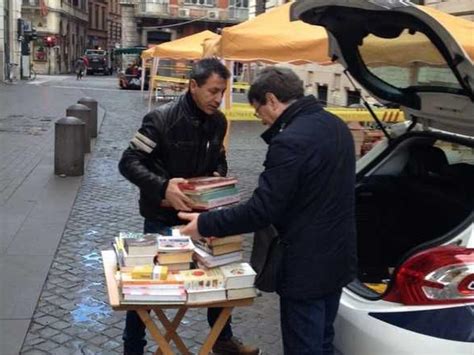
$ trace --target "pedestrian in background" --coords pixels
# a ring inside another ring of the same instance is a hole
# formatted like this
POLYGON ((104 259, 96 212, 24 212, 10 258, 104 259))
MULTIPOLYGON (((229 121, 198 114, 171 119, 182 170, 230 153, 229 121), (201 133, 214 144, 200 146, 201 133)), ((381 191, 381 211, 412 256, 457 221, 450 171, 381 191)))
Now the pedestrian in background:
MULTIPOLYGON (((220 175, 224 177, 227 173, 227 162, 223 142, 227 127, 226 118, 219 110, 230 74, 226 67, 217 59, 209 58, 196 62, 191 71, 188 91, 175 101, 159 107, 144 117, 141 127, 130 142, 130 146, 124 152, 119 164, 119 169, 122 174, 140 189, 140 213, 145 218, 144 233, 157 233, 169 235, 171 226, 182 225, 183 221, 178 218, 177 211, 190 211, 192 202, 180 189, 178 185, 190 177, 220 175), (173 208, 163 208, 160 204, 165 198, 173 208)), ((145 326, 135 311, 127 311, 126 324, 123 337, 125 354, 143 354, 145 342, 145 326)), ((259 349, 243 344, 233 336, 230 320, 224 327, 213 348, 214 353, 225 354, 258 355, 259 349)), ((208 322, 212 328, 220 313, 222 308, 208 308, 208 322)))
POLYGON ((312 355, 333 354, 334 322, 338 308, 342 288, 356 277, 356 237, 354 211, 355 161, 354 143, 349 130, 342 120, 323 109, 314 96, 304 96, 303 83, 291 69, 271 67, 263 70, 249 90, 248 100, 255 109, 255 115, 270 127, 261 136, 269 146, 264 165, 265 169, 259 178, 258 186, 248 201, 235 207, 203 213, 179 213, 179 217, 190 222, 180 231, 195 238, 214 236, 219 237, 256 231, 271 225, 275 227, 284 246, 283 257, 279 270, 277 292, 280 296, 281 329, 285 355, 312 355))
POLYGON ((86 66, 84 62, 83 58, 78 58, 76 61, 75 65, 76 79, 77 80, 81 80, 84 74, 85 69, 86 71, 86 66))

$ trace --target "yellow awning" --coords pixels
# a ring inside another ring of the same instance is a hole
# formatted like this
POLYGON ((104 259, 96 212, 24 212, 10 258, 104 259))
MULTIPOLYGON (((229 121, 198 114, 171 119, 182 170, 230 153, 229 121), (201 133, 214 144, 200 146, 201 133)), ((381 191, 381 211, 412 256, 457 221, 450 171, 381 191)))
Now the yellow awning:
MULTIPOLYGON (((273 9, 252 19, 231 27, 224 28, 221 37, 205 40, 204 45, 204 56, 217 56, 225 59, 238 61, 289 62, 295 64, 311 62, 320 63, 329 63, 327 34, 324 28, 306 24, 301 21, 290 22, 289 17, 290 2, 273 9)), ((386 64, 405 66, 413 62, 420 61, 435 65, 445 63, 438 52, 425 36, 418 34, 413 36, 406 33, 396 40, 390 41, 369 36, 364 42, 364 60, 368 63, 382 62, 386 64), (424 53, 422 58, 410 58, 409 53, 424 53), (425 50, 412 51, 412 48, 421 48, 425 50)), ((459 17, 453 16, 426 6, 416 6, 421 10, 428 14, 448 30, 473 61, 474 59, 474 23, 459 17)))
POLYGON ((149 59, 153 57, 154 49, 155 51, 155 46, 151 47, 146 50, 142 51, 141 56, 142 59, 149 59))
MULTIPOLYGON (((361 54, 365 64, 376 65, 411 66, 417 63, 423 63, 434 66, 446 66, 446 61, 431 41, 425 34, 418 32, 410 35, 407 29, 398 37, 393 39, 386 39, 377 37, 370 35, 364 39, 364 43, 360 48, 361 54)), ((429 7, 422 6, 417 7, 434 19, 441 25, 448 30, 453 37, 466 52, 471 59, 474 58, 474 23, 470 21, 454 16, 445 13, 429 7)))
POLYGON ((252 19, 231 27, 227 27, 223 29, 220 41, 207 41, 205 51, 206 55, 216 55, 225 59, 239 61, 290 62, 295 64, 313 62, 320 63, 329 61, 328 55, 327 36, 325 29, 321 27, 306 24, 301 21, 291 22, 289 12, 291 4, 289 3, 273 9, 252 19))
POLYGON ((424 6, 416 6, 420 9, 432 17, 438 22, 445 28, 446 28, 468 55, 472 62, 474 60, 474 22, 455 16, 448 14, 430 7, 424 6))
POLYGON ((203 54, 203 44, 206 39, 218 38, 219 34, 206 30, 201 32, 175 40, 158 45, 142 53, 142 58, 157 57, 163 59, 186 60, 193 60, 200 59, 203 54))

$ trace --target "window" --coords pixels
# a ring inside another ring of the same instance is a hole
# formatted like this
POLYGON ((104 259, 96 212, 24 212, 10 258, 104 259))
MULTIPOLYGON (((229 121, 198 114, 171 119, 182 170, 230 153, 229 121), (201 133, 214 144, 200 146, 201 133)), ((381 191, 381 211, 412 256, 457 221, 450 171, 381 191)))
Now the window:
POLYGON ((248 0, 230 0, 229 3, 229 7, 240 8, 248 8, 248 0))
POLYGON ((359 47, 359 52, 369 71, 380 79, 393 86, 398 88, 417 87, 439 87, 444 89, 448 87, 455 89, 460 87, 460 85, 444 58, 435 46, 427 36, 421 32, 411 33, 407 30, 403 30, 397 38, 383 38, 372 35, 367 36, 359 47), (405 52, 401 58, 399 55, 400 48, 406 48, 405 52))
POLYGON ((188 5, 201 5, 210 6, 214 6, 216 5, 216 1, 214 0, 184 0, 184 3, 188 5))
POLYGON ((353 105, 360 104, 361 100, 361 94, 359 90, 347 90, 347 106, 353 105))
POLYGON ((323 106, 326 106, 327 104, 328 89, 327 85, 318 85, 317 88, 317 95, 320 102, 323 106))
POLYGON ((96 5, 95 8, 95 24, 93 28, 98 29, 99 27, 99 13, 100 9, 99 5, 96 5))

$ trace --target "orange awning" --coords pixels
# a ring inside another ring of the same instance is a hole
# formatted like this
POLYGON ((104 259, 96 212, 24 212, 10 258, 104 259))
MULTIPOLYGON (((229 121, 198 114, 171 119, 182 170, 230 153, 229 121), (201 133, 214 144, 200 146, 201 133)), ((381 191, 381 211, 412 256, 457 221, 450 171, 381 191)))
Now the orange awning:
MULTIPOLYGON (((366 64, 405 67, 411 66, 417 63, 422 63, 434 66, 442 66, 446 65, 446 61, 427 36, 419 32, 411 34, 405 29, 398 38, 390 39, 381 38, 370 35, 364 39, 364 42, 360 49, 363 59, 366 64)), ((471 59, 474 58, 474 23, 459 17, 453 16, 432 8, 424 6, 416 6, 422 11, 426 13, 442 26, 449 31, 451 35, 466 52, 471 59)))
POLYGON ((223 29, 220 41, 206 43, 206 55, 213 54, 225 59, 245 62, 252 61, 302 63, 314 62, 319 63, 328 61, 327 35, 324 28, 306 24, 301 21, 291 22, 289 12, 291 4, 288 3, 273 9, 252 19, 231 27, 227 27, 223 29))
POLYGON ((218 38, 219 34, 206 30, 201 32, 175 40, 158 45, 142 53, 142 58, 157 57, 161 59, 188 60, 195 60, 201 58, 203 54, 203 44, 206 39, 218 38))

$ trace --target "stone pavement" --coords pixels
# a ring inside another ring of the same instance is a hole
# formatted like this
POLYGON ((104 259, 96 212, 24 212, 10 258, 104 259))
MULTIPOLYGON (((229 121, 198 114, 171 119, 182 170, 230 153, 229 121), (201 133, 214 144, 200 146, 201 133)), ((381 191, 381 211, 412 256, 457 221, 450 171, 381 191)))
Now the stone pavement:
MULTIPOLYGON (((21 350, 21 354, 120 354, 122 350, 121 334, 124 326, 124 313, 112 311, 108 305, 100 256, 100 250, 110 247, 110 243, 119 231, 142 231, 142 220, 137 211, 137 190, 118 174, 117 167, 118 159, 139 124, 147 107, 138 93, 101 90, 95 91, 85 88, 79 93, 94 97, 107 112, 85 175, 45 282, 21 350)), ((259 345, 266 354, 282 354, 279 324, 278 301, 277 296, 266 294, 257 299, 255 306, 236 310, 233 315, 234 333, 246 341, 259 345)), ((248 197, 254 187, 264 159, 265 147, 258 137, 263 127, 255 123, 233 123, 229 159, 232 174, 239 177, 244 196, 248 197)), ((204 340, 208 327, 204 310, 193 310, 182 320, 179 330, 185 342, 192 352, 196 352, 204 340)), ((251 235, 245 242, 245 257, 248 258, 251 244, 251 235)), ((71 88, 78 83, 69 84, 72 95, 76 101, 78 92, 71 88)), ((47 266, 38 271, 32 268, 30 272, 39 272, 43 274, 48 271, 47 266)), ((154 351, 156 347, 151 340, 147 350, 154 351)), ((43 90, 58 92, 57 86, 43 90)), ((48 216, 54 220, 59 210, 48 216)), ((21 295, 21 285, 15 290, 21 295)))
POLYGON ((22 84, 14 85, 0 85, 0 286, 0 354, 18 354, 22 344, 53 258, 81 182, 82 178, 73 178, 63 179, 53 175, 53 122, 63 115, 66 107, 72 104, 85 95, 80 91, 47 90, 22 84))

